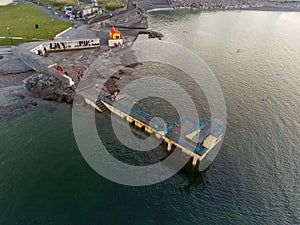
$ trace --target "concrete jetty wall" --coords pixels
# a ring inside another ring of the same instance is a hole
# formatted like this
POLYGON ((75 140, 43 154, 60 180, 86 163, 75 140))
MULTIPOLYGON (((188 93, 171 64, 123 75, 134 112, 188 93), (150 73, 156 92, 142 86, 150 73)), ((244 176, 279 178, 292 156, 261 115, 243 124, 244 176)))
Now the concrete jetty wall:
POLYGON ((70 80, 70 78, 57 71, 54 67, 49 68, 48 66, 53 64, 54 62, 49 59, 49 58, 37 55, 36 55, 30 51, 32 49, 39 44, 35 43, 37 42, 33 43, 30 43, 22 44, 22 46, 13 46, 12 49, 13 52, 22 59, 23 62, 31 68, 38 72, 51 76, 53 76, 64 82, 65 84, 70 85, 71 85, 70 80))
POLYGON ((154 133, 157 138, 162 139, 167 145, 167 150, 168 152, 172 151, 172 146, 177 147, 189 157, 191 157, 192 161, 192 165, 196 167, 197 166, 200 168, 199 166, 202 165, 202 171, 206 169, 209 165, 211 162, 206 161, 206 156, 208 152, 208 151, 204 154, 202 156, 197 154, 191 150, 184 147, 180 144, 177 142, 166 137, 164 131, 159 131, 146 124, 139 120, 129 115, 114 107, 106 102, 101 100, 102 103, 113 113, 119 116, 120 118, 125 119, 130 123, 134 123, 135 126, 139 128, 144 128, 146 132, 150 134, 154 133))

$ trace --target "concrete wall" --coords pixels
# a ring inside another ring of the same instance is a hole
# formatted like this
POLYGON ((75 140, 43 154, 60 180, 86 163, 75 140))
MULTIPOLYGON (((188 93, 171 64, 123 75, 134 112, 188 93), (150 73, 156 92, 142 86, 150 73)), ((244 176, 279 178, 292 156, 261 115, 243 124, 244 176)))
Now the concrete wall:
POLYGON ((14 1, 12 0, 0 0, 0 6, 4 6, 12 3, 14 1))
POLYGON ((42 56, 37 55, 31 52, 30 51, 31 47, 30 49, 26 48, 18 47, 12 47, 12 51, 21 58, 23 62, 36 71, 47 75, 56 77, 57 78, 67 84, 70 85, 70 79, 59 72, 53 67, 49 68, 48 66, 54 63, 49 59, 42 56))
POLYGON ((100 48, 100 39, 98 38, 94 39, 88 39, 68 40, 69 41, 61 40, 57 40, 46 42, 34 47, 34 48, 30 50, 32 53, 37 54, 37 50, 40 49, 44 55, 44 46, 46 49, 46 51, 52 51, 57 52, 55 51, 73 50, 77 50, 89 48, 100 48), (53 46, 57 46, 55 45, 59 45, 59 48, 53 46))

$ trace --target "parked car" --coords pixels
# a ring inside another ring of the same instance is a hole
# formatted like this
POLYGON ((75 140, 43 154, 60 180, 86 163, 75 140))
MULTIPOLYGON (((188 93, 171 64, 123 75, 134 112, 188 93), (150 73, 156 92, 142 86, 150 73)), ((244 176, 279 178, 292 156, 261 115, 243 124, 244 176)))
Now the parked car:
POLYGON ((64 6, 62 10, 63 12, 72 11, 73 7, 71 6, 64 6))
POLYGON ((66 12, 65 10, 65 15, 70 16, 72 13, 72 11, 68 10, 66 12))

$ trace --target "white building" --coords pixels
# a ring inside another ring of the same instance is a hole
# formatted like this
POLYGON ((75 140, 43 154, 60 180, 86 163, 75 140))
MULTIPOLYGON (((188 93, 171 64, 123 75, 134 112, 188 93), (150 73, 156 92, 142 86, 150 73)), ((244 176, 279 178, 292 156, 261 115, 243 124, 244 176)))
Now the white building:
POLYGON ((0 6, 4 6, 12 3, 14 1, 12 0, 0 0, 0 6))
POLYGON ((82 16, 85 17, 87 15, 94 14, 92 13, 97 13, 99 12, 99 8, 95 6, 91 5, 84 5, 86 6, 82 6, 82 11, 83 9, 82 16))

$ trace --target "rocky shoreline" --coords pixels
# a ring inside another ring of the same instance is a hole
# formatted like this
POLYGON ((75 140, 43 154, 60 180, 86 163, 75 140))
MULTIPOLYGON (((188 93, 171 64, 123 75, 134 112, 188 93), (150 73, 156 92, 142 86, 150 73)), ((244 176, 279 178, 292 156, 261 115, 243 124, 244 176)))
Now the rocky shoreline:
POLYGON ((106 50, 101 51, 93 50, 89 50, 69 51, 57 53, 48 56, 64 68, 64 69, 75 82, 75 86, 70 86, 53 76, 46 74, 38 73, 34 71, 27 77, 23 81, 24 87, 30 92, 32 97, 47 100, 59 102, 65 102, 69 104, 73 102, 75 95, 75 91, 91 86, 95 87, 95 84, 99 85, 99 90, 102 88, 109 92, 114 93, 118 87, 115 85, 116 81, 131 74, 134 69, 138 68, 141 62, 138 62, 133 52, 127 48, 123 49, 117 49, 117 48, 110 51, 106 50), (82 80, 77 79, 78 74, 82 74, 82 80))
POLYGON ((0 88, 11 86, 15 86, 23 84, 23 80, 32 75, 36 72, 22 62, 22 60, 14 54, 13 53, 9 47, 0 47, 0 88))
POLYGON ((22 59, 13 52, 10 47, 0 47, 0 118, 9 118, 23 113, 27 110, 38 105, 41 99, 45 99, 54 101, 71 103, 73 100, 74 92, 71 88, 66 86, 64 83, 52 76, 38 73, 30 68, 22 60, 22 59))
MULTIPOLYGON (((24 85, 27 90, 31 92, 33 97, 45 99, 56 100, 62 99, 61 95, 65 95, 65 93, 70 91, 69 88, 60 81, 54 77, 44 74, 40 74, 35 71, 24 63, 20 57, 13 53, 10 47, 0 47, 0 88, 5 88, 10 87, 24 85), (56 96, 53 95, 56 94, 56 96)), ((66 97, 66 102, 70 98, 66 97)), ((25 96, 21 98, 21 99, 25 99, 25 96)))
POLYGON ((33 97, 38 98, 60 102, 72 103, 73 102, 74 94, 74 90, 66 85, 61 81, 56 78, 55 77, 42 74, 36 74, 24 80, 24 81, 26 89, 32 93, 33 97))
POLYGON ((33 75, 37 73, 21 61, 22 60, 14 54, 9 47, 0 47, 0 117, 16 115, 33 106, 37 106, 37 99, 34 98, 29 91, 26 90, 24 86, 24 80, 33 75))
POLYGON ((177 9, 197 9, 206 11, 213 10, 250 10, 273 11, 300 11, 300 1, 281 1, 283 2, 276 1, 254 0, 234 0, 230 1, 224 0, 191 0, 187 1, 183 0, 170 0, 172 8, 177 9))

